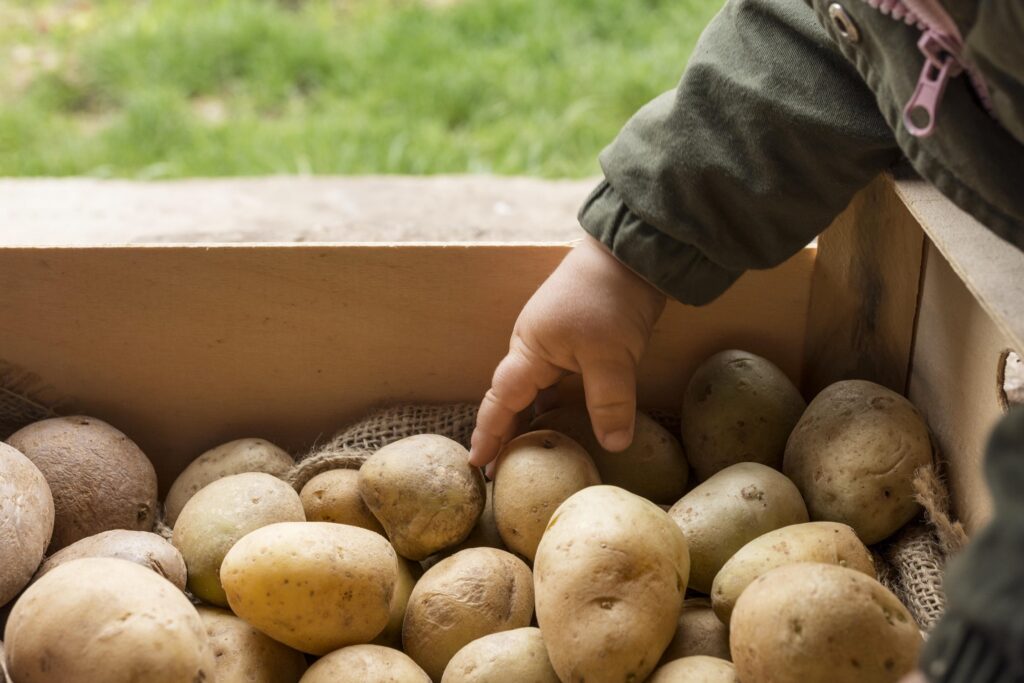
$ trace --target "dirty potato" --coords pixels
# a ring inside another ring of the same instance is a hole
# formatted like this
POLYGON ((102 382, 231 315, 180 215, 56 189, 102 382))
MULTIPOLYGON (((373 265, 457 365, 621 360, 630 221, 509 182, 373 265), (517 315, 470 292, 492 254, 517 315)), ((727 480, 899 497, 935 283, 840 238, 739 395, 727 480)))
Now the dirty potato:
POLYGON ((109 557, 127 560, 152 570, 172 583, 181 590, 185 589, 187 576, 185 563, 180 553, 173 545, 157 534, 145 531, 111 530, 79 540, 46 559, 38 569, 36 580, 63 563, 86 557, 109 557))
POLYGON ((54 522, 54 502, 48 485, 42 473, 32 462, 15 448, 0 442, 0 559, 0 606, 8 603, 31 579, 40 563, 49 544, 54 522))

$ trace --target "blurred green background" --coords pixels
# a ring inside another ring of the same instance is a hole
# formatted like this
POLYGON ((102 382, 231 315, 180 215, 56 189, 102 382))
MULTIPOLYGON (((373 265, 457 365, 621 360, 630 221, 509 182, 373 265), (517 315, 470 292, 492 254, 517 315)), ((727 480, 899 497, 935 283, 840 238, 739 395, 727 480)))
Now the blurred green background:
POLYGON ((596 155, 640 105, 674 85, 700 32, 722 0, 245 0, 119 0, 44 2, 0 1, 0 176, 81 175, 143 178, 300 173, 490 173, 576 178, 598 172, 596 155))

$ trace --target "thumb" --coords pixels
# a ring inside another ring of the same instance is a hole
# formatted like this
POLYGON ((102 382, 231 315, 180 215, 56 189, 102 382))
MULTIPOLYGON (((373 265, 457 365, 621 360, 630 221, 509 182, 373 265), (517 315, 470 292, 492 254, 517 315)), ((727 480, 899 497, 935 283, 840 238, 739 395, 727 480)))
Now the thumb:
POLYGON ((619 359, 595 359, 585 362, 581 360, 580 364, 587 407, 595 435, 602 447, 611 452, 623 451, 632 443, 636 410, 636 362, 624 353, 619 359))

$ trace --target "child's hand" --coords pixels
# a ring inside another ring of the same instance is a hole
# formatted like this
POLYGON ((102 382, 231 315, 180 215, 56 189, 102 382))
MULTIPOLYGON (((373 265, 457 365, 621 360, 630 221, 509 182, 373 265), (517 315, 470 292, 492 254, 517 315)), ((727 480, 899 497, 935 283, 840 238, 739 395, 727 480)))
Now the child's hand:
POLYGON ((609 451, 622 451, 632 442, 636 404, 636 366, 645 349, 654 325, 664 308, 665 296, 618 261, 601 243, 589 236, 575 247, 527 303, 514 326, 508 355, 499 363, 481 406, 472 439, 470 461, 476 467, 490 463, 513 434, 518 413, 530 406, 540 391, 555 384, 567 372, 582 373, 587 405, 597 439, 609 451))

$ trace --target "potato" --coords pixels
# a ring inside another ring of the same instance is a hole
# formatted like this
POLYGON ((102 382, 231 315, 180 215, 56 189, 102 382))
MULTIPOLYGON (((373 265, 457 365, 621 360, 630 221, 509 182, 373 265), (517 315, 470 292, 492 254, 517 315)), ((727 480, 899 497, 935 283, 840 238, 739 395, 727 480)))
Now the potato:
POLYGON ((68 546, 46 559, 38 569, 36 580, 61 564, 77 559, 89 557, 107 557, 127 560, 152 570, 172 583, 182 591, 186 587, 186 566, 181 554, 173 545, 157 534, 151 532, 124 530, 110 530, 80 540, 68 546))
POLYGON ((201 618, 185 595, 172 584, 151 571, 129 561, 113 558, 84 558, 63 563, 29 586, 14 605, 4 634, 8 671, 12 679, 21 683, 135 683, 191 683, 214 680, 214 657, 201 618))
POLYGON ((533 561, 540 540, 555 509, 572 494, 586 487, 601 483, 597 469, 587 452, 569 437, 551 430, 541 430, 522 435, 509 442, 502 451, 497 462, 494 478, 494 504, 495 520, 500 536, 508 548, 533 561))
POLYGON ((189 590, 200 599, 211 604, 226 607, 229 603, 220 579, 221 564, 226 554, 239 539, 255 529, 279 522, 300 522, 305 520, 303 508, 298 495, 291 486, 269 474, 252 472, 228 476, 217 480, 202 489, 186 503, 173 530, 172 544, 181 552, 187 567, 189 590))
POLYGON ((820 563, 796 563, 779 567, 760 576, 741 595, 732 614, 730 640, 733 658, 740 680, 745 682, 770 681, 774 683, 894 683, 915 668, 922 643, 922 636, 908 611, 895 596, 874 579, 853 569, 820 563))
POLYGON ((323 472, 310 479, 300 492, 300 498, 308 521, 332 522, 356 526, 385 535, 384 529, 366 505, 359 492, 359 471, 354 469, 336 469, 323 472))
POLYGON ((685 492, 688 483, 689 467, 682 448, 676 438, 646 414, 637 412, 633 443, 622 452, 614 453, 603 449, 595 437, 586 407, 580 405, 554 409, 535 418, 529 427, 533 430, 549 429, 565 434, 583 447, 593 459, 603 483, 620 487, 656 503, 672 504, 685 492))
POLYGON ((0 642, 0 679, 5 683, 12 683, 6 671, 5 656, 4 651, 4 647, 2 642, 0 642))
POLYGON ((436 682, 440 679, 449 661, 462 647, 484 635, 529 626, 534 608, 534 590, 530 570, 524 562, 510 553, 490 548, 470 548, 443 560, 426 572, 414 588, 407 607, 403 628, 404 651, 436 682))
POLYGON ((365 462, 359 471, 359 489, 364 501, 383 526, 398 553, 409 559, 420 561, 440 550, 457 544, 467 537, 481 516, 485 501, 484 481, 480 470, 468 465, 468 451, 456 442, 443 436, 427 434, 404 438, 380 449, 365 462))
POLYGON ((40 469, 52 492, 55 510, 53 533, 48 552, 52 553, 83 538, 111 529, 152 530, 157 511, 157 478, 152 464, 134 442, 109 424, 91 417, 76 416, 51 418, 26 426, 9 437, 8 443, 26 456, 40 469))
POLYGON ((48 485, 42 473, 31 461, 15 448, 0 442, 0 559, 0 606, 8 603, 31 579, 40 563, 49 544, 54 523, 54 502, 48 485))
POLYGON ((301 683, 430 683, 430 678, 414 661, 405 654, 397 650, 377 645, 353 645, 335 651, 318 660, 301 679, 301 683))
POLYGON ((728 350, 713 355, 698 367, 686 388, 682 411, 681 434, 684 448, 697 476, 703 481, 726 467, 743 462, 757 462, 777 469, 781 468, 787 438, 806 407, 803 397, 786 375, 776 366, 766 359, 744 351, 728 350))
POLYGON ((216 683, 297 683, 307 668, 304 655, 268 637, 228 611, 217 608, 200 606, 198 611, 207 633, 215 658, 215 672, 212 680, 216 683))
POLYGON ((875 578, 874 562, 871 553, 858 538, 852 528, 842 524, 827 522, 810 522, 783 527, 767 533, 751 541, 738 550, 720 570, 714 580, 711 593, 714 611, 723 622, 728 624, 736 601, 745 588, 759 576, 779 566, 796 562, 816 562, 833 564, 853 569, 875 578))
POLYGON ((696 487, 674 505, 668 513, 684 532, 690 552, 690 587, 700 592, 709 594, 715 576, 728 559, 745 544, 763 534, 781 527, 808 521, 808 512, 795 485, 776 469, 757 463, 741 463, 726 468, 696 487))
POLYGON ((381 535, 356 527, 325 522, 286 522, 265 526, 247 534, 232 547, 224 559, 220 574, 231 609, 241 618, 276 640, 304 652, 321 655, 351 644, 366 643, 378 636, 387 624, 397 579, 397 556, 389 543, 381 535))
POLYGON ((494 514, 494 508, 493 481, 485 481, 485 493, 486 499, 485 506, 480 518, 468 536, 461 542, 432 555, 421 562, 422 570, 427 570, 442 560, 462 550, 479 547, 488 547, 503 550, 508 550, 500 536, 494 514))
POLYGON ((915 470, 932 463, 932 449, 928 430, 921 416, 908 400, 896 393, 872 382, 851 380, 834 383, 816 396, 792 433, 786 448, 784 471, 797 485, 805 499, 812 519, 839 522, 851 526, 865 544, 871 545, 884 540, 916 516, 921 509, 914 499, 912 480, 915 470))
POLYGON ((377 644, 393 647, 400 648, 402 641, 402 632, 404 617, 413 588, 422 574, 419 564, 398 556, 397 563, 397 580, 388 621, 386 626, 373 642, 377 644))
POLYGON ((674 636, 662 655, 660 664, 665 664, 673 660, 700 655, 727 660, 731 660, 729 649, 729 635, 727 626, 715 615, 710 601, 702 598, 692 598, 685 600, 674 636))
POLYGON ((263 472, 280 478, 296 464, 289 454, 269 441, 257 438, 243 438, 226 443, 206 451, 189 464, 173 483, 167 494, 164 504, 166 524, 173 527, 185 503, 201 489, 216 480, 231 475, 249 472, 263 472))
POLYGON ((559 679, 551 665, 540 630, 534 627, 525 627, 492 634, 473 641, 459 650, 449 663, 440 683, 559 683, 559 679))
POLYGON ((697 655, 675 660, 663 665, 656 670, 647 683, 741 683, 737 676, 734 667, 729 661, 713 657, 697 655))
POLYGON ((563 681, 642 681, 651 673, 676 630, 690 569, 686 541, 679 529, 659 506, 617 487, 603 485, 585 488, 567 499, 554 514, 538 548, 535 564, 537 616, 553 667, 563 681))

